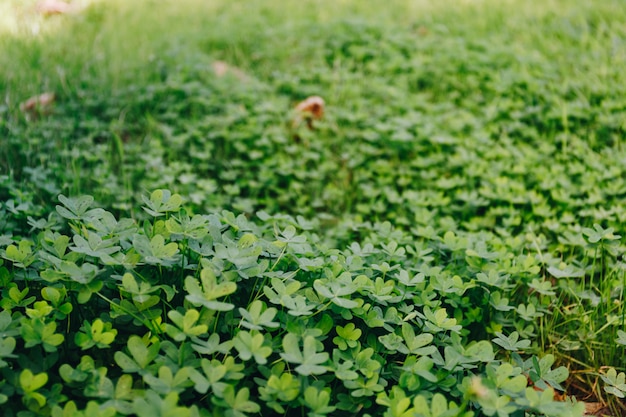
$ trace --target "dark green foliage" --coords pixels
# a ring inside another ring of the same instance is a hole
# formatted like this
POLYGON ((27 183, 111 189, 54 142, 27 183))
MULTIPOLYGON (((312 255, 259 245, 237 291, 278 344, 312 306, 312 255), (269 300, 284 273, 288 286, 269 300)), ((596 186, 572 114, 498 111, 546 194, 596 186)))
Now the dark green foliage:
MULTIPOLYGON (((95 401, 101 411, 117 415, 153 413, 178 416, 223 415, 243 416, 258 413, 303 413, 310 416, 367 414, 398 416, 429 407, 436 416, 448 408, 452 414, 506 416, 522 410, 557 416, 579 416, 582 406, 554 402, 551 393, 568 377, 565 367, 552 368, 553 356, 514 362, 489 339, 508 350, 541 353, 538 346, 514 331, 521 323, 528 337, 539 330, 520 308, 505 312, 509 304, 499 298, 500 314, 489 307, 495 293, 485 278, 514 268, 516 279, 509 273, 500 276, 500 286, 514 293, 529 293, 532 284, 545 283, 533 261, 496 238, 467 245, 500 256, 486 264, 471 261, 480 254, 468 250, 453 262, 446 261, 454 252, 445 245, 456 237, 417 238, 386 223, 359 227, 363 240, 345 249, 324 249, 311 224, 303 231, 297 220, 287 215, 253 222, 226 211, 189 218, 180 205, 180 196, 159 189, 143 200, 152 219, 138 223, 93 206, 91 197, 67 198, 61 195, 53 217, 61 232, 43 229, 30 240, 22 239, 7 246, 1 253, 6 262, 1 271, 8 279, 2 284, 1 345, 4 415, 17 415, 19 409, 54 416, 77 409, 87 412, 95 401), (181 223, 201 224, 195 233, 184 233, 181 223), (527 381, 551 395, 538 397, 527 381)), ((524 299, 540 309, 544 305, 540 292, 524 299)))

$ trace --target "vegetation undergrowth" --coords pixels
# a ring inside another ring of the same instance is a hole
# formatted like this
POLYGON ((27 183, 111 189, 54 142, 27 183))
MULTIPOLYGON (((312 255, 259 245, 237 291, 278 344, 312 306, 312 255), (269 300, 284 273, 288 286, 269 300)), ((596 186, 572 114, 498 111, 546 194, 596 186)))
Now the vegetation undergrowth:
POLYGON ((623 413, 626 330, 624 246, 621 239, 625 217, 624 82, 626 12, 618 1, 476 2, 390 2, 384 10, 370 2, 309 1, 305 7, 275 2, 204 2, 184 0, 185 7, 150 2, 94 2, 77 13, 45 19, 35 16, 28 2, 7 2, 21 13, 0 37, 0 138, 0 243, 2 290, 2 402, 45 415, 73 415, 73 408, 110 415, 173 409, 182 416, 269 413, 405 415, 517 414, 577 415, 581 405, 554 402, 552 388, 611 405, 613 414, 623 413), (291 124, 293 105, 311 94, 327 100, 326 116, 311 129, 291 124), (48 90, 57 96, 51 108, 21 112, 19 102, 48 90), (219 77, 212 65, 224 60, 232 70, 219 77))
POLYGON ((61 195, 54 220, 32 240, 20 240, 2 252, 9 265, 2 268, 2 384, 0 401, 8 404, 4 415, 11 415, 24 407, 36 413, 56 416, 75 415, 80 408, 87 415, 243 415, 261 413, 324 415, 470 415, 478 414, 506 416, 521 412, 559 416, 580 415, 584 404, 554 401, 554 392, 569 374, 564 367, 553 368, 554 355, 524 359, 518 354, 532 345, 525 337, 534 330, 534 306, 551 293, 550 284, 536 279, 540 268, 535 258, 512 252, 500 241, 476 241, 450 233, 418 240, 385 222, 363 232, 362 240, 343 250, 322 247, 313 224, 287 216, 273 217, 263 213, 258 224, 229 212, 190 216, 181 206, 181 196, 158 189, 145 199, 144 209, 153 219, 139 223, 127 218, 117 219, 103 208, 92 208, 93 197, 68 198, 61 195), (529 305, 512 306, 502 290, 531 293, 529 305))

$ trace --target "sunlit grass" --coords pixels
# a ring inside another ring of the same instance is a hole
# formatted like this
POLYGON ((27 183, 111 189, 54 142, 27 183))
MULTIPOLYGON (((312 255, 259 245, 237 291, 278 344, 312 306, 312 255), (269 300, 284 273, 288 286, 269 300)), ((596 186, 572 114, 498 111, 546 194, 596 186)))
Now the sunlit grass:
MULTIPOLYGON (((314 0, 304 2, 281 2, 278 8, 274 3, 259 1, 211 2, 196 0, 185 0, 166 2, 153 1, 87 0, 72 2, 82 11, 64 16, 43 17, 36 12, 36 0, 1 2, 0 46, 0 89, 5 91, 5 99, 14 102, 38 91, 50 89, 70 93, 82 85, 105 90, 153 79, 158 73, 160 65, 188 59, 197 53, 227 60, 268 79, 275 70, 287 70, 290 65, 323 65, 315 50, 315 39, 309 40, 305 36, 323 38, 334 22, 345 20, 360 20, 379 27, 395 25, 399 28, 413 28, 420 43, 419 33, 443 35, 466 42, 486 38, 511 50, 542 59, 548 56, 555 61, 571 65, 561 67, 567 79, 586 75, 587 68, 575 67, 578 48, 591 48, 598 54, 593 77, 616 77, 618 69, 626 61, 624 49, 611 43, 611 32, 621 28, 603 21, 609 9, 612 16, 625 13, 623 8, 610 8, 614 2, 564 1, 524 2, 484 0, 480 1, 388 1, 383 8, 377 2, 314 0), (544 38, 550 35, 551 26, 556 30, 554 42, 546 42, 544 38), (567 39, 563 25, 571 25, 571 40, 567 39), (589 27, 584 21, 596 21, 595 27, 589 27), (607 42, 606 48, 600 48, 599 42, 607 42)), ((543 71, 541 67, 533 68, 534 62, 528 62, 529 71, 543 71)))

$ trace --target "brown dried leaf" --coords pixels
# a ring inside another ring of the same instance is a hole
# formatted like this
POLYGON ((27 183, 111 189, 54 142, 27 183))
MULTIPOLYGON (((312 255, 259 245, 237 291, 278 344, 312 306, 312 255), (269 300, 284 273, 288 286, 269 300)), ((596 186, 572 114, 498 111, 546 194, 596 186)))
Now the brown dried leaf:
MULTIPOLYGON (((313 121, 321 119, 324 115, 325 105, 323 98, 316 96, 311 96, 306 99, 295 106, 295 114, 292 121, 292 129, 298 129, 304 121, 309 130, 314 130, 313 121)), ((295 137, 297 141, 299 137, 296 133, 295 137)))
POLYGON ((20 104, 20 110, 25 113, 30 115, 34 115, 40 113, 45 113, 49 111, 56 98, 54 93, 50 92, 45 93, 31 97, 25 101, 20 104))
POLYGON ((230 65, 223 61, 214 61, 212 64, 212 68, 217 77, 222 77, 228 74, 231 74, 241 81, 245 81, 248 80, 248 76, 241 70, 235 67, 230 66, 230 65))
POLYGON ((306 99, 298 104, 295 108, 302 116, 308 116, 314 119, 318 120, 322 118, 324 114, 325 106, 325 102, 322 97, 316 96, 311 96, 306 99))
POLYGON ((583 415, 590 416, 606 416, 610 415, 610 410, 603 404, 599 402, 587 402, 583 404, 585 405, 585 410, 583 415))

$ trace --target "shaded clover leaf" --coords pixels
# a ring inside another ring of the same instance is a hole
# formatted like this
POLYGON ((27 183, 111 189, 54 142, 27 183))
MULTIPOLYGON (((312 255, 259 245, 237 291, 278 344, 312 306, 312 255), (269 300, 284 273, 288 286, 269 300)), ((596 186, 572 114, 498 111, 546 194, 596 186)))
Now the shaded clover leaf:
POLYGON ((318 353, 318 343, 313 336, 305 336, 302 350, 300 350, 298 337, 292 333, 288 333, 283 339, 282 343, 284 352, 280 353, 281 357, 288 362, 292 363, 299 364, 295 369, 299 374, 306 376, 311 374, 315 375, 324 374, 327 370, 327 366, 320 365, 328 361, 329 357, 328 353, 324 352, 318 353))
POLYGON ((291 374, 289 373, 284 373, 279 376, 272 374, 264 385, 259 387, 260 399, 275 411, 282 414, 286 412, 285 408, 281 404, 281 402, 289 402, 295 400, 300 393, 300 381, 291 374))
POLYGON ((300 294, 296 294, 301 287, 301 283, 297 281, 290 282, 286 285, 279 278, 273 278, 271 281, 271 286, 264 286, 263 290, 265 295, 271 303, 283 306, 287 308, 290 315, 297 316, 302 316, 311 315, 317 306, 319 304, 312 302, 310 302, 309 299, 300 294))
POLYGON ((29 288, 24 288, 23 290, 19 290, 16 284, 12 282, 8 289, 3 289, 2 294, 3 295, 0 299, 0 306, 4 308, 9 310, 14 307, 25 307, 33 303, 37 299, 34 296, 28 297, 27 296, 29 292, 29 288))
POLYGON ((272 347, 265 345, 265 339, 263 335, 257 332, 240 331, 233 340, 233 346, 238 351, 240 359, 246 361, 254 357, 254 360, 259 364, 263 365, 267 363, 267 357, 272 354, 272 347))
POLYGON ((182 197, 178 194, 173 194, 168 190, 163 190, 159 189, 152 192, 149 198, 145 196, 141 197, 146 206, 142 208, 149 214, 154 217, 162 216, 169 212, 177 211, 180 207, 182 203, 182 197))
POLYGON ((114 358, 116 362, 124 372, 131 373, 139 372, 147 368, 150 363, 157 357, 161 346, 161 343, 157 341, 151 344, 140 337, 133 335, 128 340, 127 347, 131 357, 121 351, 115 351, 114 358))
POLYGON ((166 245, 164 236, 160 234, 155 235, 152 239, 148 239, 145 235, 136 234, 133 239, 133 246, 137 252, 141 255, 144 261, 149 264, 156 265, 170 265, 176 262, 176 258, 175 256, 178 252, 178 244, 174 242, 167 243, 166 245))
POLYGON ((21 240, 17 246, 10 244, 3 253, 2 257, 12 262, 16 266, 22 268, 26 268, 34 262, 35 258, 34 254, 32 250, 33 242, 26 240, 21 240))
POLYGON ((165 397, 161 397, 157 392, 151 390, 147 390, 145 396, 141 397, 137 397, 133 400, 132 407, 132 411, 139 417, 171 416, 174 417, 192 417, 192 408, 181 406, 178 405, 179 394, 175 392, 168 393, 165 397))
POLYGON ((185 312, 184 316, 176 310, 170 310, 167 315, 171 319, 175 326, 166 323, 164 326, 166 333, 176 341, 183 341, 191 337, 195 337, 207 333, 209 327, 205 324, 197 324, 201 314, 196 309, 190 309, 185 312))
POLYGON ((200 362, 202 374, 195 368, 191 370, 190 378, 194 383, 195 390, 202 394, 207 393, 210 389, 217 397, 222 397, 224 389, 228 386, 227 380, 241 380, 244 376, 241 372, 244 368, 243 364, 236 363, 232 356, 228 356, 221 362, 215 359, 209 361, 203 358, 200 362))
POLYGON ((607 371, 605 375, 600 375, 605 384, 604 389, 607 393, 611 394, 619 398, 626 398, 626 375, 623 371, 618 374, 615 368, 610 367, 607 371))
POLYGON ((336 406, 329 406, 331 397, 329 388, 320 389, 314 386, 310 386, 305 389, 304 394, 303 402, 307 407, 311 409, 311 413, 307 414, 311 417, 320 417, 328 415, 336 410, 336 406))
POLYGON ((511 353, 516 364, 521 367, 523 371, 528 377, 529 381, 533 383, 535 387, 544 390, 550 388, 557 389, 563 391, 563 387, 559 384, 566 380, 569 374, 568 370, 563 365, 552 370, 552 366, 556 360, 555 355, 548 354, 539 359, 535 355, 524 361, 518 353, 511 353))
POLYGON ((557 266, 552 266, 552 265, 547 268, 547 272, 551 275, 556 278, 573 278, 582 277, 585 275, 585 271, 572 265, 568 265, 562 262, 557 266))
POLYGON ((378 404, 386 406, 387 410, 384 416, 391 417, 412 417, 416 415, 416 411, 414 407, 411 407, 411 398, 407 397, 403 389, 398 386, 393 386, 388 396, 387 393, 381 393, 377 396, 376 401, 378 404))
POLYGON ((73 241, 75 246, 71 246, 70 248, 73 252, 80 253, 102 259, 103 261, 107 262, 111 259, 111 255, 119 251, 121 247, 116 245, 116 239, 102 239, 97 233, 86 231, 87 239, 80 235, 73 235, 73 241))
POLYGON ((529 347, 531 343, 530 340, 519 340, 519 332, 512 332, 509 336, 505 336, 502 332, 496 332, 496 338, 492 339, 492 341, 507 350, 515 352, 521 349, 525 349, 529 347))
POLYGON ((362 331, 356 328, 354 323, 348 323, 345 327, 337 326, 336 330, 338 337, 333 338, 333 342, 342 350, 348 349, 348 347, 352 348, 358 346, 358 339, 362 336, 362 331))
POLYGON ((493 373, 493 366, 488 367, 487 371, 488 375, 493 377, 491 381, 495 381, 496 386, 510 393, 518 393, 523 391, 527 387, 528 383, 527 377, 521 373, 521 368, 515 367, 507 362, 498 366, 493 373))
POLYGON ((206 393, 211 389, 213 393, 218 396, 222 396, 224 390, 228 384, 221 380, 225 379, 228 371, 228 367, 217 360, 213 360, 201 359, 201 366, 203 373, 201 373, 195 369, 191 369, 190 378, 194 383, 195 390, 202 394, 206 393))
POLYGON ((436 346, 428 346, 434 339, 433 335, 429 333, 423 333, 416 335, 412 326, 407 323, 402 323, 402 334, 405 344, 401 346, 398 350, 403 353, 424 356, 432 354, 436 350, 436 346))
POLYGON ((178 369, 175 374, 168 366, 161 366, 159 369, 157 374, 147 373, 143 374, 143 380, 149 385, 151 389, 160 394, 166 395, 172 392, 181 393, 188 387, 193 386, 193 381, 190 380, 191 367, 185 367, 178 369))
POLYGON ((352 294, 358 290, 358 287, 352 281, 350 273, 342 273, 336 280, 324 280, 318 279, 313 282, 313 286, 318 293, 340 307, 350 309, 358 307, 364 303, 359 299, 356 301, 344 297, 351 294, 352 294))
POLYGON ((75 336, 75 343, 83 350, 85 350, 95 346, 99 348, 108 348, 113 342, 117 334, 117 330, 112 328, 112 323, 104 323, 101 319, 97 319, 92 323, 85 321, 79 332, 75 336))
POLYGON ((34 401, 40 407, 44 407, 47 401, 46 396, 37 391, 41 389, 48 381, 48 374, 44 372, 35 375, 30 369, 23 369, 19 375, 19 385, 24 393, 23 401, 26 405, 34 401))
POLYGON ((185 279, 185 288, 188 293, 185 298, 195 306, 203 306, 211 310, 224 311, 228 311, 234 308, 233 304, 216 301, 216 299, 229 295, 235 292, 237 288, 237 284, 229 281, 218 282, 214 272, 207 268, 201 270, 200 281, 190 276, 185 279))
POLYGON ((442 308, 438 309, 433 312, 428 306, 424 306, 423 315, 427 321, 425 323, 426 329, 435 333, 449 330, 453 332, 458 332, 461 330, 461 326, 457 324, 457 320, 453 318, 449 318, 446 310, 442 308))
POLYGON ((197 337, 192 337, 192 346, 195 351, 201 354, 206 355, 210 355, 216 352, 227 354, 230 350, 232 348, 233 342, 232 340, 227 340, 220 344, 220 336, 216 333, 212 333, 207 340, 203 340, 197 337))
POLYGON ((74 401, 68 401, 62 409, 56 404, 52 409, 52 417, 114 417, 118 414, 116 408, 111 405, 102 408, 96 401, 89 401, 84 410, 79 410, 74 401))
POLYGON ((42 319, 38 318, 29 319, 23 318, 20 323, 21 327, 20 332, 22 337, 25 342, 25 347, 28 348, 41 344, 46 352, 55 352, 57 348, 64 340, 64 335, 56 332, 57 326, 57 322, 45 323, 42 319))
POLYGON ((583 228, 582 231, 585 236, 590 243, 597 243, 601 241, 614 241, 619 240, 622 236, 614 234, 614 228, 610 227, 605 229, 597 223, 593 223, 593 228, 583 228))
POLYGON ((5 337, 0 338, 0 369, 9 365, 4 359, 13 358, 17 358, 17 355, 13 354, 16 346, 16 339, 12 337, 5 337))
POLYGON ((277 311, 274 307, 267 308, 265 304, 259 300, 255 300, 248 306, 248 310, 239 307, 239 311, 242 316, 241 326, 253 330, 261 330, 265 327, 270 328, 277 328, 280 324, 273 320, 277 313, 277 311))
POLYGON ((227 385, 223 391, 221 399, 214 397, 211 398, 214 404, 225 407, 228 410, 223 414, 227 417, 245 417, 249 414, 259 412, 261 408, 258 404, 250 400, 250 393, 249 389, 245 387, 235 393, 235 388, 231 385, 227 385))
POLYGON ((204 216, 196 215, 191 218, 189 216, 183 209, 178 216, 173 215, 166 222, 166 227, 169 232, 176 236, 191 239, 200 240, 209 234, 208 228, 208 221, 204 216))
POLYGON ((89 210, 94 201, 92 196, 88 195, 72 198, 68 198, 61 194, 58 198, 62 205, 57 205, 56 210, 59 215, 69 220, 88 220, 90 217, 104 211, 99 208, 89 210))

